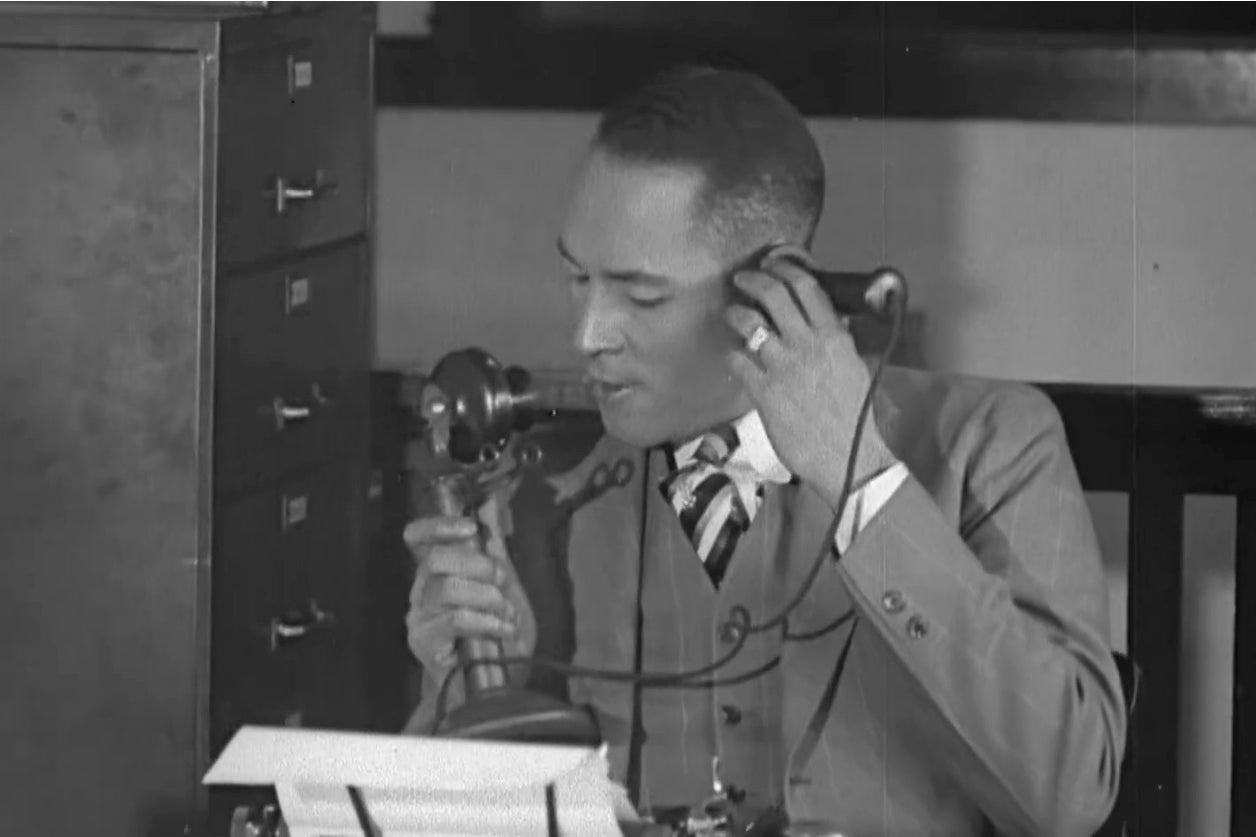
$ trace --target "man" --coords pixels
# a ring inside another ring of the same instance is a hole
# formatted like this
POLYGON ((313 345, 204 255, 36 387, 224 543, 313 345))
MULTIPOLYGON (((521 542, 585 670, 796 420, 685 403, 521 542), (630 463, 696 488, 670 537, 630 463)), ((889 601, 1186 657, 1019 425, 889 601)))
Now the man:
MULTIPOLYGON (((562 542, 574 611, 575 665, 666 674, 707 668, 743 644, 727 665, 697 678, 700 688, 644 688, 581 676, 570 683, 573 700, 593 706, 610 747, 613 776, 639 788, 641 807, 691 804, 709 794, 714 782, 742 800, 783 801, 792 820, 825 819, 849 834, 1089 835, 1103 823, 1116 797, 1127 720, 1108 640, 1105 584, 1096 541, 1057 414, 1046 398, 1029 387, 887 368, 855 454, 848 501, 840 503, 870 373, 842 322, 805 269, 789 260, 754 260, 770 244, 810 245, 822 209, 825 170, 803 118, 768 83, 741 73, 698 69, 667 73, 604 115, 579 178, 559 242, 580 316, 574 337, 595 386, 606 435, 584 463, 552 482, 562 497, 576 496, 599 465, 632 464, 629 481, 576 503, 562 542), (784 609, 806 591, 779 626, 756 631, 784 609), (807 587, 816 555, 825 556, 807 587)), ((434 684, 450 669, 454 635, 498 635, 511 653, 529 655, 536 646, 536 617, 498 537, 484 556, 470 546, 471 525, 432 518, 414 522, 406 535, 419 561, 409 619, 410 645, 434 684)))

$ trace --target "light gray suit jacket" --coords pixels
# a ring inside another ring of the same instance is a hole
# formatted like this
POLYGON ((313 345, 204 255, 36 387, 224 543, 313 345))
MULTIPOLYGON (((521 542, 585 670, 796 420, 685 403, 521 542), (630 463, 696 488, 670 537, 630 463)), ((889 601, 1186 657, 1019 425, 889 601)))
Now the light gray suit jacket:
MULTIPOLYGON (((1102 825, 1116 798, 1127 724, 1120 681, 1110 650, 1105 579, 1093 527, 1056 410, 1044 394, 1027 386, 886 368, 876 413, 883 436, 912 475, 858 536, 840 562, 828 561, 790 627, 801 635, 852 609, 857 620, 809 641, 755 640, 734 673, 779 656, 779 665, 768 678, 706 697, 673 690, 647 694, 643 803, 696 802, 710 772, 709 755, 721 753, 751 790, 784 797, 791 818, 830 820, 848 835, 1086 835, 1102 825), (786 769, 853 628, 850 656, 816 750, 798 776, 786 769), (734 698, 747 721, 730 729, 719 713, 734 698)), ((647 629, 645 669, 692 667, 720 656, 719 630, 730 604, 758 598, 756 616, 772 611, 801 582, 831 520, 831 509, 807 487, 786 486, 771 492, 733 561, 725 591, 704 591, 694 554, 682 555, 683 535, 652 487, 663 475, 662 459, 605 438, 578 465, 513 497, 507 542, 542 625, 538 652, 597 667, 632 668, 641 554, 647 562, 643 599, 647 629), (599 464, 633 463, 629 484, 590 494, 588 484, 599 464)), ((571 684, 572 699, 593 705, 603 722, 617 779, 626 771, 630 688, 578 679, 571 684)))

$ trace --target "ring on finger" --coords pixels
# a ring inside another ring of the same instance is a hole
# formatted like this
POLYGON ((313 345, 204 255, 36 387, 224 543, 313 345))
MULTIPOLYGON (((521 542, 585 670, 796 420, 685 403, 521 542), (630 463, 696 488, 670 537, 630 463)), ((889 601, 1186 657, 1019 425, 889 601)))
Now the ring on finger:
POLYGON ((767 341, 771 335, 767 326, 761 323, 757 325, 746 340, 746 349, 751 353, 757 353, 767 341))

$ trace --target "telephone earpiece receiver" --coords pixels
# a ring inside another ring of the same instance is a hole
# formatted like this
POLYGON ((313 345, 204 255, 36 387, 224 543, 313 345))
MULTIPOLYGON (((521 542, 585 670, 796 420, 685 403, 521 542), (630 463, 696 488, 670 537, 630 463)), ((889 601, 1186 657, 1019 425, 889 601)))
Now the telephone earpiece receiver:
MULTIPOLYGON (((832 303, 838 314, 845 316, 869 316, 888 319, 892 317, 896 307, 905 312, 907 301, 907 286, 902 274, 893 268, 882 266, 866 272, 847 272, 827 270, 820 267, 805 248, 794 244, 772 245, 756 254, 750 263, 760 269, 766 269, 775 261, 783 260, 790 261, 813 276, 832 303)), ((746 296, 734 287, 734 293, 740 303, 746 304, 746 296)))

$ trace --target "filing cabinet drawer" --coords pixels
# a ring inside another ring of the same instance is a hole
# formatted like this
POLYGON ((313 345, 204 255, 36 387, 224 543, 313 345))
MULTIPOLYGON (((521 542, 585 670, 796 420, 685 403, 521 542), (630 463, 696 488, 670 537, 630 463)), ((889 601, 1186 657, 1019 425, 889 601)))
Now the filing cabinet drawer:
POLYGON ((356 682, 351 653, 358 608, 353 567, 361 513, 354 468, 338 466, 307 473, 221 507, 217 513, 213 554, 212 691, 214 745, 222 745, 241 724, 335 727, 350 721, 356 682))
POLYGON ((283 267, 257 274, 243 274, 221 281, 218 290, 215 399, 217 487, 230 492, 277 476, 293 468, 335 458, 365 439, 369 365, 370 304, 365 247, 356 246, 289 263, 283 267))
POLYGON ((371 30, 362 11, 350 8, 334 9, 303 18, 250 28, 247 41, 232 40, 229 28, 220 78, 220 125, 217 212, 219 236, 218 261, 227 269, 362 233, 367 228, 371 152, 368 125, 372 118, 371 30))

